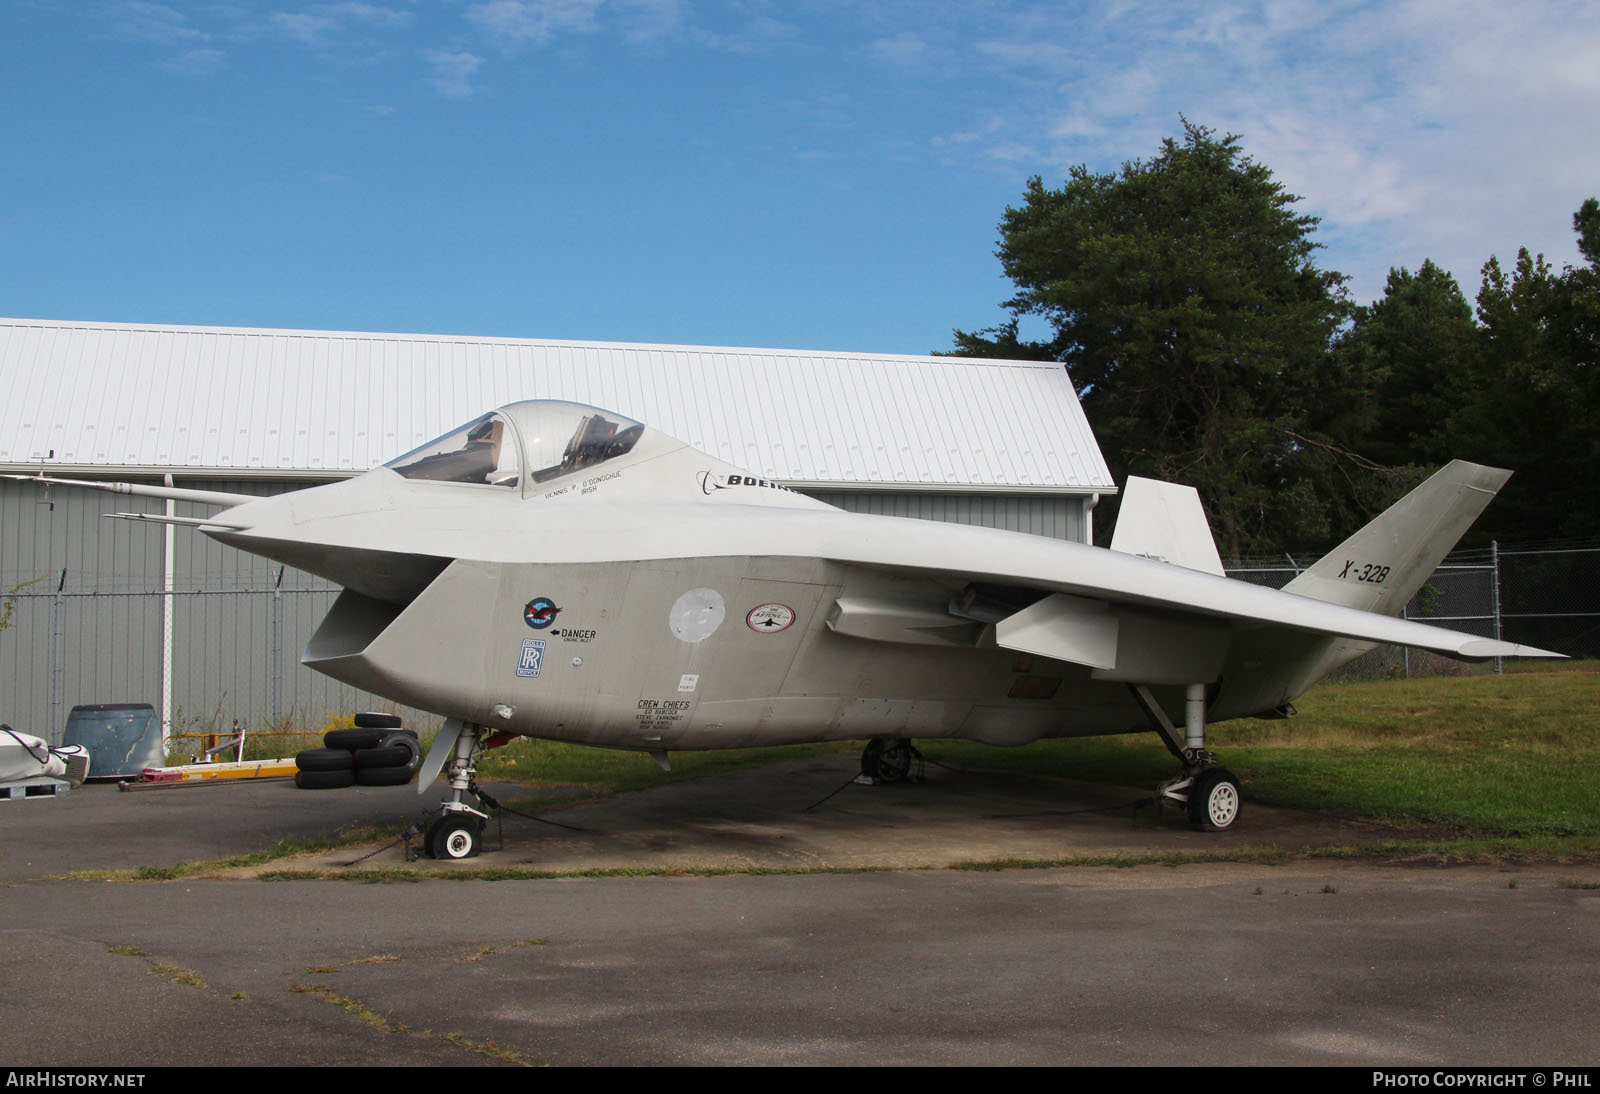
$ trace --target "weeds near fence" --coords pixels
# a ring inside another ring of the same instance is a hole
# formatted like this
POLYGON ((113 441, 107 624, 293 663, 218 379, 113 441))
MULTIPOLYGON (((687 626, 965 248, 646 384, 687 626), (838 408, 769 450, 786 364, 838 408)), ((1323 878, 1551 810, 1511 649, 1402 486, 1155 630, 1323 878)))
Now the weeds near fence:
POLYGON ((17 594, 51 575, 41 574, 32 579, 20 582, 12 586, 0 595, 0 634, 12 626, 17 603, 17 594))
MULTIPOLYGON (((173 720, 173 745, 168 754, 168 764, 183 764, 195 759, 202 750, 179 742, 202 742, 212 737, 219 743, 236 737, 241 731, 244 735, 243 761, 258 761, 289 757, 302 750, 319 747, 324 733, 354 727, 354 715, 331 713, 323 715, 320 726, 294 709, 277 719, 255 724, 224 727, 222 708, 227 699, 225 694, 209 717, 193 716, 186 717, 180 708, 173 720)), ((217 760, 232 761, 237 751, 217 755, 217 760)))

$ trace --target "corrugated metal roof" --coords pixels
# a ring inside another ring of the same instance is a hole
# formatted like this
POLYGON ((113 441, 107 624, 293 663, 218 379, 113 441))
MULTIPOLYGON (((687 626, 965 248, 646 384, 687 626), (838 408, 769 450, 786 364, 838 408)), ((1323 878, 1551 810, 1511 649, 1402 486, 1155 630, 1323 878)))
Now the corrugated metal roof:
POLYGON ((373 467, 491 408, 531 397, 591 403, 635 418, 733 464, 781 481, 939 489, 1111 490, 1110 477, 1066 373, 1059 365, 963 358, 392 334, 0 320, 0 464, 35 464, 53 449, 51 464, 239 474, 351 473, 373 467))

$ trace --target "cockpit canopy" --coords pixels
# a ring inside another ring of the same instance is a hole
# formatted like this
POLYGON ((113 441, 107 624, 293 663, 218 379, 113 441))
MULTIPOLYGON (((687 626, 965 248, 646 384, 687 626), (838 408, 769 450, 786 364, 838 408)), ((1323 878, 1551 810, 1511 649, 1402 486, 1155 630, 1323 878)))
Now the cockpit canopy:
POLYGON ((629 452, 645 432, 643 424, 616 413, 581 404, 548 400, 518 402, 484 415, 384 465, 407 479, 508 487, 520 493, 581 471, 586 471, 629 452))

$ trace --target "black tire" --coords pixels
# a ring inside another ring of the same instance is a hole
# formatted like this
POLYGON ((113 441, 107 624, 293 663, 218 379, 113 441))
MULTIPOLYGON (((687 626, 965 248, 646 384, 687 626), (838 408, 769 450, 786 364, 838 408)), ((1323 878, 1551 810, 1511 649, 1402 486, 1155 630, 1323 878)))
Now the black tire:
POLYGON ((358 750, 378 747, 382 735, 378 730, 369 728, 331 730, 324 735, 324 745, 331 749, 339 749, 358 750))
POLYGON ((345 788, 355 784, 355 773, 352 769, 337 771, 312 771, 302 770, 296 773, 295 783, 298 788, 312 790, 345 788))
POLYGON ((1188 792, 1188 812, 1191 823, 1202 830, 1216 832, 1228 830, 1236 823, 1241 812, 1242 800, 1238 779, 1225 769, 1211 768, 1196 777, 1188 792))
POLYGON ((880 738, 872 738, 865 746, 862 753, 860 765, 862 775, 870 779, 876 779, 878 775, 878 762, 885 744, 884 740, 880 738))
POLYGON ((382 739, 380 747, 385 748, 403 748, 407 750, 409 757, 407 764, 408 769, 414 772, 420 768, 424 758, 424 754, 419 740, 415 734, 408 731, 397 731, 386 734, 382 739))
POLYGON ((353 725, 358 728, 387 729, 399 729, 403 724, 401 717, 397 715, 375 712, 362 712, 353 716, 353 725))
POLYGON ((353 772, 355 785, 362 786, 395 786, 408 784, 415 774, 408 766, 391 766, 386 767, 358 769, 353 772))
POLYGON ((889 739, 873 738, 863 750, 861 768, 863 775, 885 784, 899 783, 909 775, 913 757, 913 750, 909 741, 902 738, 889 739))
POLYGON ((429 827, 429 851, 432 858, 443 860, 460 860, 477 856, 481 850, 482 840, 482 826, 476 818, 460 816, 445 817, 429 827))
POLYGON ((412 753, 403 747, 396 745, 362 749, 355 752, 353 766, 357 770, 399 768, 407 768, 412 758, 412 753))
POLYGON ((353 766, 354 756, 350 751, 340 748, 306 749, 296 754, 296 767, 301 772, 321 772, 350 771, 353 766))
POLYGON ((897 739, 887 743, 878 760, 879 778, 882 782, 890 784, 903 781, 909 776, 913 760, 913 749, 909 740, 897 739))

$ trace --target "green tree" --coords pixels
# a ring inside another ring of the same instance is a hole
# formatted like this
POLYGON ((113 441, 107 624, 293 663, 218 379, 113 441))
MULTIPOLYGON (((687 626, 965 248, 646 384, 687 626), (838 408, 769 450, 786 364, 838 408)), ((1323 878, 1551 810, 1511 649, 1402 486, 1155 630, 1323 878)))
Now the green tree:
POLYGON ((1600 440, 1594 424, 1600 409, 1600 259, 1600 212, 1591 198, 1573 219, 1588 265, 1556 273, 1543 257, 1521 250, 1509 275, 1494 258, 1485 265, 1477 305, 1482 344, 1471 378, 1471 398, 1452 419, 1450 432, 1472 458, 1514 469, 1518 473, 1494 508, 1486 513, 1484 535, 1515 542, 1600 535, 1600 515, 1594 504, 1594 470, 1600 460, 1600 440))
POLYGON ((1574 228, 1579 237, 1578 246, 1587 261, 1591 272, 1600 269, 1600 200, 1592 197, 1587 199, 1573 217, 1574 228))
POLYGON ((1351 444, 1371 420, 1369 384, 1346 371, 1360 361, 1330 362, 1329 341, 1348 312, 1341 275, 1313 263, 1315 218, 1294 212, 1295 201, 1266 167, 1241 153, 1238 136, 1221 137, 1185 120, 1182 140, 1167 138, 1155 159, 1130 162, 1110 175, 1075 166, 1060 190, 1030 179, 1021 206, 1004 212, 998 254, 1018 292, 1008 303, 1012 321, 986 332, 956 332, 956 354, 1050 359, 1066 363, 1118 482, 1130 473, 1189 483, 1199 488, 1223 552, 1230 555, 1327 543, 1340 505, 1330 495, 1358 490, 1364 475, 1349 473, 1351 444), (1031 315, 1047 319, 1055 335, 1041 344, 1019 341, 1017 318, 1031 315))
POLYGON ((1413 274, 1404 268, 1391 269, 1382 300, 1355 309, 1351 328, 1341 337, 1334 354, 1345 372, 1363 377, 1376 388, 1377 395, 1361 452, 1376 463, 1389 467, 1414 466, 1431 468, 1463 453, 1449 435, 1450 420, 1471 397, 1470 385, 1481 338, 1471 308, 1452 275, 1428 260, 1413 274))

